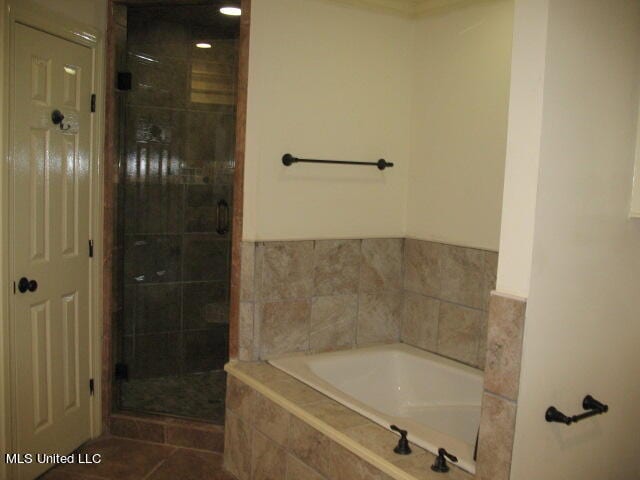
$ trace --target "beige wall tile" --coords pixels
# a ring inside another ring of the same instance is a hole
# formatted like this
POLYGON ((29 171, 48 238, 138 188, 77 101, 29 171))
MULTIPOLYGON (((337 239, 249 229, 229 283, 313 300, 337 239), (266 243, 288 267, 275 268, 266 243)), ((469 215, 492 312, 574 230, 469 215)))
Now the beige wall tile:
POLYGON ((335 350, 353 346, 355 339, 355 329, 358 307, 358 295, 341 295, 337 296, 317 297, 312 299, 310 327, 310 350, 316 352, 335 350))
POLYGON ((290 401, 298 405, 304 405, 324 400, 327 398, 316 390, 293 378, 289 377, 288 379, 275 382, 270 384, 270 388, 290 401))
POLYGON ((361 240, 324 240, 315 242, 314 255, 314 296, 353 294, 358 292, 358 284, 361 254, 361 240))
POLYGON ((485 251, 472 249, 450 245, 444 245, 440 262, 441 289, 440 294, 441 299, 479 309, 484 309, 486 305, 485 292, 485 251))
POLYGON ((434 297, 439 297, 441 288, 440 269, 440 263, 444 248, 443 244, 425 241, 410 239, 405 240, 404 267, 404 289, 414 292, 434 297))
POLYGON ((286 480, 325 480, 325 477, 324 477, 307 465, 292 455, 288 455, 286 460, 287 464, 286 480))
POLYGON ((467 308, 445 302, 441 302, 440 307, 438 327, 438 340, 437 351, 441 354, 468 364, 473 364, 477 361, 477 356, 483 311, 467 308))
POLYGON ((250 361, 255 359, 254 342, 254 304, 247 302, 241 302, 239 310, 239 345, 238 358, 242 361, 250 361))
POLYGON ((526 302, 522 300, 493 294, 490 301, 485 378, 485 389, 491 392, 513 400, 517 400, 522 352, 522 341, 525 318, 526 302))
POLYGON ((360 271, 360 292, 365 293, 387 292, 402 289, 402 269, 403 239, 364 239, 362 242, 362 263, 360 271))
POLYGON ((264 303, 263 308, 260 329, 260 358, 264 359, 283 354, 309 350, 309 327, 311 304, 310 300, 299 300, 286 302, 264 303))
POLYGON ((404 296, 404 313, 401 332, 401 340, 406 343, 430 351, 436 351, 437 345, 438 325, 440 301, 423 295, 407 291, 404 296))
POLYGON ((483 296, 485 303, 484 309, 488 311, 491 292, 496 289, 497 273, 499 254, 496 252, 486 251, 485 254, 484 277, 484 291, 483 296))
POLYGON ((250 387, 231 375, 227 375, 226 404, 227 410, 231 411, 247 422, 249 423, 253 423, 254 400, 255 391, 250 387))
MULTIPOLYGON (((311 427, 300 419, 293 417, 291 419, 288 445, 291 452, 300 460, 323 475, 331 477, 332 466, 331 449, 333 442, 327 437, 311 427)), ((344 479, 349 478, 345 476, 344 479)))
POLYGON ((269 242, 265 244, 262 262, 262 280, 260 290, 261 297, 265 300, 279 300, 307 298, 311 296, 313 287, 313 241, 294 241, 292 242, 269 242))
POLYGON ((487 347, 488 325, 488 313, 483 311, 480 332, 478 342, 478 352, 475 364, 476 367, 483 370, 485 369, 486 355, 487 347))
POLYGON ((508 400, 485 393, 483 396, 476 477, 481 480, 509 480, 515 425, 516 405, 508 400))
POLYGON ((240 301, 252 301, 254 298, 254 285, 255 263, 255 244, 252 242, 241 242, 241 262, 240 285, 240 301))
POLYGON ((235 368, 259 381, 270 384, 274 382, 292 380, 291 376, 283 372, 268 364, 260 362, 239 362, 235 364, 235 368))
POLYGON ((287 441, 290 418, 290 413, 261 394, 256 391, 254 404, 255 406, 255 428, 276 442, 281 445, 286 445, 287 441))
POLYGON ((332 443, 329 450, 330 454, 330 469, 328 477, 332 480, 391 480, 391 477, 374 467, 343 447, 336 443, 332 443))
POLYGON ((258 431, 254 431, 253 436, 252 459, 252 480, 281 480, 285 478, 286 472, 286 459, 287 455, 285 450, 277 444, 258 431))
POLYGON ((227 409, 225 421, 225 437, 224 460, 224 467, 239 480, 251 480, 252 453, 252 429, 249 424, 245 423, 236 415, 227 409))
POLYGON ((305 410, 310 414, 325 422, 338 430, 342 431, 357 426, 372 423, 367 418, 362 416, 348 408, 331 399, 328 399, 312 403, 305 406, 305 410))
POLYGON ((358 345, 364 345, 379 342, 390 342, 399 340, 402 309, 402 299, 403 297, 401 293, 381 293, 377 294, 364 294, 360 295, 359 300, 356 341, 358 345))

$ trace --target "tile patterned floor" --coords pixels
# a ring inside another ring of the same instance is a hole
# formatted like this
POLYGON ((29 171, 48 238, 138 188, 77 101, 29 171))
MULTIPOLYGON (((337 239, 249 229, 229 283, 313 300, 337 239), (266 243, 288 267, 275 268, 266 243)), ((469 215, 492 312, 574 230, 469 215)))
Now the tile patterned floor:
POLYGON ((204 420, 217 424, 224 424, 224 405, 226 382, 226 374, 222 369, 208 372, 188 374, 178 376, 143 379, 132 379, 121 383, 120 410, 173 415, 204 420))
POLYGON ((101 464, 87 465, 69 464, 56 467, 39 478, 39 480, 236 480, 233 476, 223 470, 221 454, 125 439, 109 437, 100 439, 81 448, 78 453, 87 454, 101 454, 102 460, 101 464))

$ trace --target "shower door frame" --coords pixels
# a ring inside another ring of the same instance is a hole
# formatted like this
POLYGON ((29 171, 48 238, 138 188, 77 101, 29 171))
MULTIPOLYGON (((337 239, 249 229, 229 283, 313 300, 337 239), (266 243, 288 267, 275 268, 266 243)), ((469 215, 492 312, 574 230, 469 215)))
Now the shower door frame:
MULTIPOLYGON (((118 155, 118 131, 115 111, 116 95, 115 80, 117 72, 116 63, 115 14, 114 5, 133 6, 197 3, 192 0, 108 0, 106 42, 105 120, 104 182, 103 186, 104 198, 103 235, 104 254, 103 283, 103 330, 101 391, 103 430, 109 433, 111 416, 120 413, 114 409, 113 396, 114 387, 113 354, 114 339, 113 330, 114 297, 113 290, 114 272, 113 255, 115 234, 113 220, 117 205, 112 182, 117 173, 118 155)), ((233 201, 231 251, 229 337, 229 359, 237 359, 240 292, 239 287, 240 273, 243 208, 243 187, 245 152, 247 99, 251 0, 240 0, 242 11, 239 36, 236 108, 235 147, 234 151, 235 165, 233 184, 233 201)), ((132 411, 127 415, 136 416, 132 411)), ((153 415, 162 419, 163 415, 153 415)), ((197 420, 192 421, 196 424, 201 423, 197 420)))

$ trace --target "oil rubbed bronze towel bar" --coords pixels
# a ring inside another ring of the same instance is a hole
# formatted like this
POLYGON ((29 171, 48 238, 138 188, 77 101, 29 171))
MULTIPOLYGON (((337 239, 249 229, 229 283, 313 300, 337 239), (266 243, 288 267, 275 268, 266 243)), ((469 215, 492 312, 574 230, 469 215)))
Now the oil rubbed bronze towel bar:
POLYGON ((583 400, 582 407, 586 411, 578 415, 568 416, 557 410, 554 406, 550 406, 545 413, 545 418, 547 422, 552 422, 563 423, 570 426, 572 424, 593 416, 603 414, 608 412, 608 405, 601 403, 590 395, 587 395, 583 400))
POLYGON ((394 164, 381 159, 376 162, 366 162, 350 161, 332 160, 304 159, 295 157, 288 153, 282 156, 282 162, 286 167, 290 166, 295 163, 314 163, 333 164, 356 165, 367 165, 376 166, 380 170, 384 170, 388 167, 393 167, 394 164))

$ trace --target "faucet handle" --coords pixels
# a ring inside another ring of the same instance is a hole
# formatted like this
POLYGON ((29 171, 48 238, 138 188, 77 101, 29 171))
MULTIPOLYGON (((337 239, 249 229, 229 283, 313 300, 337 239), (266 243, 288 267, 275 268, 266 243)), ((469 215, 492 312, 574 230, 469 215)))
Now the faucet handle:
POLYGON ((407 437, 409 431, 401 429, 395 425, 391 425, 390 429, 399 433, 401 437, 399 440, 397 445, 394 449, 394 453, 401 455, 408 455, 412 453, 407 437))
POLYGON ((454 463, 458 463, 458 458, 448 452, 443 448, 438 448, 438 455, 435 460, 434 464, 431 467, 432 470, 436 472, 445 473, 449 471, 449 467, 446 460, 447 458, 454 463))

